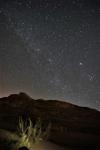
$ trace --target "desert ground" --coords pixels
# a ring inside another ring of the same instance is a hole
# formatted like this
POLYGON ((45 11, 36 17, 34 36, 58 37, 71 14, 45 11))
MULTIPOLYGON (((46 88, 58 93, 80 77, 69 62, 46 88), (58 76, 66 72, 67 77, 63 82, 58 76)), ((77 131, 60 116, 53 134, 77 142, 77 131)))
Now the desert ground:
POLYGON ((32 146, 31 150, 70 150, 72 149, 67 149, 57 145, 50 142, 45 142, 34 146, 33 144, 33 148, 32 146))

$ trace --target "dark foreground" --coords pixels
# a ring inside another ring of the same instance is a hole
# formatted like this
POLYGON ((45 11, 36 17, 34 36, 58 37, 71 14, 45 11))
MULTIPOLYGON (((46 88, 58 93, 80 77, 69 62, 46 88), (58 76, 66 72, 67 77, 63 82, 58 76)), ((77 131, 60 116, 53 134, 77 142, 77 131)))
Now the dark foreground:
MULTIPOLYGON (((66 150, 68 149, 68 147, 76 149, 85 149, 83 150, 90 149, 95 149, 93 150, 99 149, 100 141, 100 112, 96 110, 84 107, 81 107, 68 103, 55 100, 52 101, 39 99, 40 100, 35 100, 31 98, 24 93, 19 93, 21 94, 15 94, 8 96, 10 97, 1 98, 0 101, 0 128, 3 129, 7 130, 11 132, 16 132, 19 116, 23 116, 24 119, 31 118, 32 122, 35 123, 37 119, 37 118, 41 118, 42 121, 44 126, 48 126, 46 125, 50 123, 51 125, 50 135, 48 140, 52 142, 51 145, 54 143, 60 146, 65 147, 66 150)), ((48 147, 47 149, 49 150, 50 147, 53 147, 51 146, 46 146, 48 147)), ((2 137, 1 139, 1 146, 2 144, 2 137)), ((49 144, 46 143, 45 146, 49 144)))

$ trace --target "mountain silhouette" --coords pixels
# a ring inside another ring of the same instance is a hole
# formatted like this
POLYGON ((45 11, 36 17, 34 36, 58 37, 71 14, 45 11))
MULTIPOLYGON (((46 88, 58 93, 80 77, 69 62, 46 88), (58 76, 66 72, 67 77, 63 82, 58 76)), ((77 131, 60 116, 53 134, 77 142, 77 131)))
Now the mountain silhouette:
POLYGON ((25 93, 20 92, 22 93, 17 94, 13 94, 7 97, 0 98, 0 127, 1 129, 5 129, 11 131, 16 131, 18 123, 18 118, 21 116, 25 119, 31 118, 34 124, 39 117, 42 121, 45 126, 49 123, 51 123, 51 127, 50 134, 48 141, 49 140, 55 143, 67 147, 65 146, 77 147, 85 149, 94 148, 94 149, 98 148, 100 139, 100 112, 94 109, 89 108, 85 107, 81 107, 73 104, 61 101, 55 100, 45 100, 41 99, 35 100, 33 99, 25 93))

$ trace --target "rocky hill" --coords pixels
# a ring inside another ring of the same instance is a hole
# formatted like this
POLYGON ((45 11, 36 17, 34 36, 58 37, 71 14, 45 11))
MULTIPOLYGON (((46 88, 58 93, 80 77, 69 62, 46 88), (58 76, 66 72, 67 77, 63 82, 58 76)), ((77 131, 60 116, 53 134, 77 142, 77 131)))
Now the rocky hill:
POLYGON ((43 121, 44 125, 46 125, 51 122, 51 129, 49 139, 50 140, 60 145, 67 146, 79 147, 84 148, 91 148, 91 147, 95 149, 99 146, 100 136, 100 112, 96 110, 84 107, 80 107, 69 103, 55 100, 43 100, 41 99, 35 100, 29 97, 27 94, 23 93, 18 93, 20 94, 14 94, 7 97, 1 98, 0 99, 0 127, 1 129, 5 129, 11 131, 16 131, 18 123, 18 120, 19 116, 23 116, 24 120, 25 119, 30 117, 34 123, 39 117, 43 121))

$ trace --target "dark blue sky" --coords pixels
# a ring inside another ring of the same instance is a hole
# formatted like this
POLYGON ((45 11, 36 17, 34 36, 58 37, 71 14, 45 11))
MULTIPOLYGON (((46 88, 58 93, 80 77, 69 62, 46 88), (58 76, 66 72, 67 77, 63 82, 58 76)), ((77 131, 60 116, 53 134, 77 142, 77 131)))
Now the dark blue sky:
POLYGON ((7 0, 2 2, 0 6, 0 83, 0 97, 8 95, 12 93, 17 93, 21 91, 27 93, 34 98, 57 99, 61 100, 65 100, 72 103, 84 106, 88 106, 100 109, 100 6, 99 1, 75 0, 39 0, 35 1, 31 0, 15 0, 11 1, 7 0))

